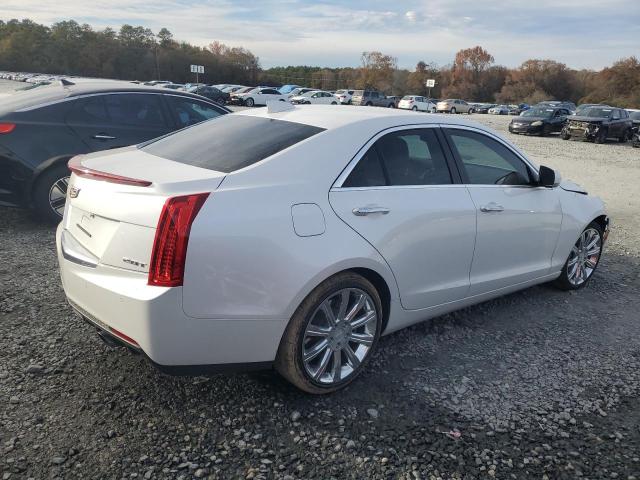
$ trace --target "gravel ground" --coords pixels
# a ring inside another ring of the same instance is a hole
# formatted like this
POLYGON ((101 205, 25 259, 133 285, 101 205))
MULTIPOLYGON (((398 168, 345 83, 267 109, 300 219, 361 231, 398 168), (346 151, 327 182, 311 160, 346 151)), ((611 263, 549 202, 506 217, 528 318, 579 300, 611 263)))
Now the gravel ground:
MULTIPOLYGON (((640 151, 611 143, 603 146, 552 138, 514 137, 514 141, 539 162, 551 166, 604 198, 616 224, 598 273, 587 288, 571 295, 543 285, 448 315, 385 337, 364 375, 343 392, 320 398, 302 394, 271 372, 181 379, 160 374, 138 356, 107 348, 66 304, 59 281, 54 250, 54 232, 21 210, 0 209, 0 479, 105 478, 403 479, 542 478, 640 479, 640 257, 636 243, 640 233, 637 217, 640 151)), ((504 131, 508 119, 476 114, 475 118, 504 131)))

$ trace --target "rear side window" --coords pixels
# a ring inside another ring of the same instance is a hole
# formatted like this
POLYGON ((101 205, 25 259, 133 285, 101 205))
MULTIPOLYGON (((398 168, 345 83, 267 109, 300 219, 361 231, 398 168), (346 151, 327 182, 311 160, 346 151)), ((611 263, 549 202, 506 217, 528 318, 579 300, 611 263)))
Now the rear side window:
POLYGON ((318 127, 286 121, 241 115, 224 115, 209 121, 193 126, 139 146, 145 152, 185 164, 227 173, 246 167, 269 157, 324 130, 318 127))
POLYGON ((73 106, 67 117, 67 122, 74 125, 104 125, 110 123, 103 96, 92 96, 85 99, 78 99, 73 102, 73 106))
POLYGON ((433 129, 416 129, 414 130, 404 130, 390 133, 377 140, 367 153, 358 163, 344 183, 343 187, 402 186, 413 185, 444 185, 452 183, 450 172, 442 149, 433 129))
POLYGON ((198 100, 182 97, 175 96, 171 95, 166 97, 169 103, 169 107, 173 114, 179 128, 183 128, 192 125, 220 116, 223 113, 214 107, 198 100))

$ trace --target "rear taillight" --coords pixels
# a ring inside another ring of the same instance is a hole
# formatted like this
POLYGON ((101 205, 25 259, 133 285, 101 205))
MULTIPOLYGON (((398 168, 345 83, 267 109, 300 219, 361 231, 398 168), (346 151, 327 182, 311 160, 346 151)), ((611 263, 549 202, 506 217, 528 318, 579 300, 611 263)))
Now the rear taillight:
POLYGON ((14 130, 16 125, 13 123, 0 123, 0 134, 6 134, 10 133, 14 130))
POLYGON ((189 236, 192 224, 200 209, 208 197, 210 193, 201 193, 170 198, 165 202, 157 227, 151 258, 148 282, 149 285, 172 287, 183 285, 185 263, 189 236))
POLYGON ((138 186, 144 186, 142 187, 150 186, 153 182, 118 175, 89 168, 82 165, 80 156, 77 156, 68 161, 68 167, 72 172, 79 176, 95 180, 127 185, 138 186))

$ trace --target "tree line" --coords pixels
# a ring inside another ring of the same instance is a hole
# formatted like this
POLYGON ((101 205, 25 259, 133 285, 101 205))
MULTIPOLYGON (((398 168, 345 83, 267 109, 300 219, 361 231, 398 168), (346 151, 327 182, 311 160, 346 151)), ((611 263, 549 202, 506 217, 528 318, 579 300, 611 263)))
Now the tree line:
POLYGON ((162 28, 157 34, 142 26, 122 25, 118 31, 110 28, 95 31, 89 24, 80 24, 72 20, 59 22, 49 27, 29 20, 0 21, 0 70, 34 72, 132 80, 166 79, 181 83, 195 80, 188 67, 192 64, 205 65, 205 74, 201 81, 209 83, 257 84, 278 86, 289 83, 330 90, 373 88, 390 95, 416 94, 442 98, 461 98, 471 101, 511 103, 533 103, 551 99, 595 103, 601 102, 629 108, 640 108, 640 63, 636 57, 623 58, 601 71, 573 69, 562 63, 549 59, 529 59, 514 69, 496 64, 493 56, 479 45, 457 52, 451 64, 439 66, 432 62, 419 61, 413 70, 398 68, 397 58, 377 51, 363 52, 358 66, 341 68, 325 68, 314 66, 291 66, 262 69, 258 57, 243 47, 231 47, 219 42, 200 47, 176 40, 168 29, 162 28), (429 90, 425 85, 427 79, 434 79, 437 85, 429 90))

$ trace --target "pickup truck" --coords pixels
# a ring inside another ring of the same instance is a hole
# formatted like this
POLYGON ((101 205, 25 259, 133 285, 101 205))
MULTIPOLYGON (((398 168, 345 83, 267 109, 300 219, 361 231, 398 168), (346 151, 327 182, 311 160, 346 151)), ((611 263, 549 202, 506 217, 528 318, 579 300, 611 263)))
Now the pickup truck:
POLYGON ((376 106, 392 108, 396 108, 396 103, 394 99, 388 98, 380 92, 372 90, 355 90, 351 99, 352 105, 369 106, 376 106))

